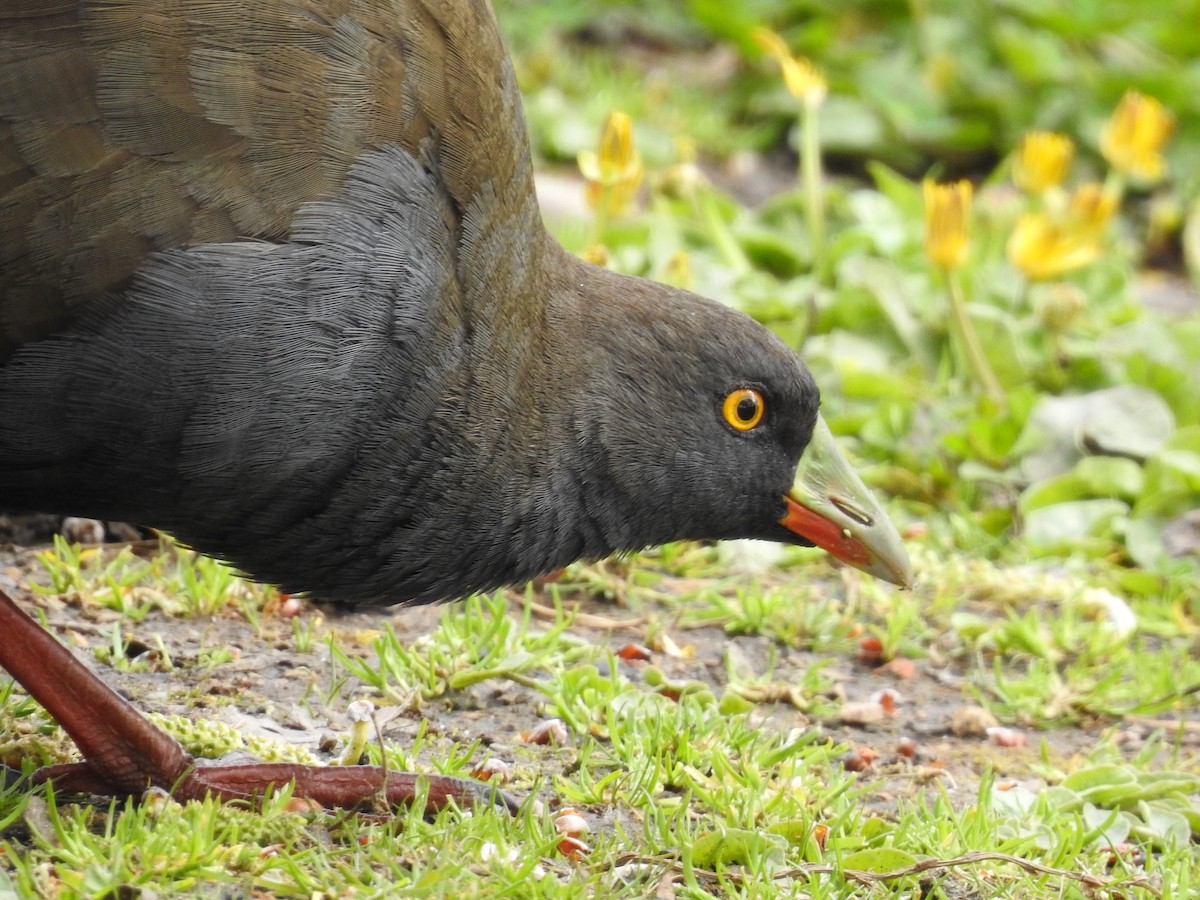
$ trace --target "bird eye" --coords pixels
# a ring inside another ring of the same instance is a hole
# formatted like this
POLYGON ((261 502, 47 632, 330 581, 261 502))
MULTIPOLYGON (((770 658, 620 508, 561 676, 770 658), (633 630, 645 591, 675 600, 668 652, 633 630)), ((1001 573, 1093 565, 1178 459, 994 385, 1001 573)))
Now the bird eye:
POLYGON ((739 388, 728 393, 724 400, 722 411, 725 420, 730 426, 739 431, 748 431, 759 425, 763 418, 765 411, 765 403, 761 393, 756 390, 748 388, 739 388))

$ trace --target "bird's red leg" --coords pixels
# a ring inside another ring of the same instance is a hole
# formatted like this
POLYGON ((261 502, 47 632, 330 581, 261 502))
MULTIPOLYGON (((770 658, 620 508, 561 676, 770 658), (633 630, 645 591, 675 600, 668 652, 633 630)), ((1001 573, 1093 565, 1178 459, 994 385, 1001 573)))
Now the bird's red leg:
POLYGON ((408 805, 414 800, 420 780, 428 783, 427 812, 442 808, 452 799, 460 806, 499 804, 514 812, 516 805, 509 797, 478 782, 445 776, 422 776, 367 766, 322 767, 275 763, 244 762, 230 763, 194 759, 176 740, 151 723, 28 616, 0 590, 0 665, 60 723, 79 748, 85 762, 46 767, 34 773, 36 783, 52 779, 57 788, 100 794, 137 795, 154 785, 182 800, 199 799, 211 794, 226 799, 256 798, 272 788, 294 783, 294 795, 310 799, 323 806, 353 809, 372 802, 386 779, 386 796, 390 805, 408 805))
MULTIPOLYGON (((17 607, 13 600, 0 590, 0 664, 61 724, 77 745, 95 781, 78 788, 92 790, 104 783, 102 793, 139 794, 152 784, 170 790, 192 766, 192 760, 179 743, 152 724, 80 662, 68 650, 17 607)), ((54 767, 70 773, 79 767, 54 767)), ((62 787, 76 788, 66 780, 60 781, 62 787)))

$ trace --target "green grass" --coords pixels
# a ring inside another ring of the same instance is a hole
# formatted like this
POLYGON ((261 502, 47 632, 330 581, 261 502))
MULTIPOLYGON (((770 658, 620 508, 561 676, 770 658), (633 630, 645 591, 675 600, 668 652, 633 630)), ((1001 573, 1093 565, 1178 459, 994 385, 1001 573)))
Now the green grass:
MULTIPOLYGON (((20 896, 103 896, 147 889, 159 896, 282 895, 642 896, 667 878, 680 896, 901 896, 921 883, 936 896, 1087 896, 1077 876, 1116 878, 1127 897, 1186 896, 1200 877, 1191 831, 1200 828, 1200 757, 1183 730, 1195 699, 1184 691, 1197 670, 1195 636, 1146 634, 1119 640, 1105 616, 1095 619, 1045 589, 1068 579, 1015 578, 1005 568, 934 563, 918 555, 923 587, 911 596, 879 588, 863 578, 832 578, 822 563, 796 559, 764 583, 701 578, 695 587, 661 565, 689 559, 700 573, 713 568, 713 549, 676 545, 621 564, 630 610, 588 604, 588 614, 640 623, 607 639, 577 624, 575 606, 605 574, 602 567, 575 567, 546 595, 498 594, 443 608, 436 629, 406 641, 387 623, 369 645, 309 613, 314 642, 333 654, 324 684, 302 701, 315 715, 365 693, 381 706, 413 704, 443 721, 469 715, 481 699, 515 693, 513 722, 557 717, 567 725, 567 745, 528 745, 515 733, 488 733, 486 744, 420 728, 413 742, 387 744, 389 766, 468 776, 490 756, 511 768, 507 788, 526 800, 520 814, 446 812, 429 821, 401 811, 396 821, 376 825, 347 815, 290 812, 285 792, 254 813, 231 804, 171 802, 63 803, 42 790, 0 795, 0 870, 20 896), (839 691, 875 676, 841 674, 863 635, 879 635, 887 655, 944 660, 964 681, 946 696, 964 704, 975 694, 1003 721, 1045 732, 1048 744, 1017 757, 975 741, 933 760, 907 762, 889 751, 889 731, 853 737, 883 752, 879 765, 859 774, 845 768, 850 744, 837 735, 839 691), (1082 755, 1054 749, 1062 727, 1138 714, 1179 719, 1179 733, 1162 732, 1133 753, 1103 739, 1082 755), (690 643, 709 656, 735 635, 766 635, 771 658, 739 662, 725 653, 723 673, 688 661, 690 643), (587 856, 575 862, 558 851, 553 818, 558 805, 576 806, 592 824, 587 856), (628 640, 661 645, 663 633, 675 639, 679 656, 656 650, 651 664, 623 662, 614 651, 628 640), (923 866, 935 869, 872 882, 872 872, 923 866), (813 653, 821 662, 805 667, 788 655, 813 653), (1140 851, 1145 869, 1123 860, 1140 851), (979 850, 1003 855, 975 861, 979 850)), ((214 756, 244 746, 267 758, 309 759, 307 753, 194 716, 157 718, 196 752, 214 756)), ((3 695, 1 735, 23 722, 21 750, 32 758, 63 758, 61 739, 35 706, 12 690, 3 695)), ((170 553, 138 583, 152 589, 160 576, 179 584, 176 566, 209 566, 191 555, 170 553)), ((1139 600, 1140 617, 1164 633, 1174 604, 1139 600)), ((73 581, 83 595, 114 577, 111 567, 96 565, 73 581)), ((233 584, 217 616, 245 620, 243 588, 233 584)), ((181 596, 184 622, 200 608, 181 596)), ((210 658, 193 664, 219 670, 227 661, 210 658)), ((372 740, 367 755, 378 763, 381 747, 372 740)))

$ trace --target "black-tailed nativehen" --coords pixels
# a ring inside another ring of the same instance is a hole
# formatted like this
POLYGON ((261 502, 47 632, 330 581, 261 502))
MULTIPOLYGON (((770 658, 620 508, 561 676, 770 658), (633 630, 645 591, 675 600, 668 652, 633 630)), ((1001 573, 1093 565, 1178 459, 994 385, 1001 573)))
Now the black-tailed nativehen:
MULTIPOLYGON (((892 525, 845 461, 818 415, 819 391, 795 353, 752 319, 708 299, 587 264, 563 251, 541 225, 518 86, 486 0, 7 0, 0 8, 0 509, 64 513, 147 524, 281 588, 351 605, 438 601, 526 580, 574 561, 679 539, 755 538, 821 545, 846 562, 899 584, 910 580, 907 556, 892 525)), ((385 786, 392 803, 411 800, 416 776, 371 768, 205 763, 188 756, 4 597, 0 599, 0 664, 61 722, 85 761, 38 772, 63 788, 133 795, 154 784, 181 797, 249 797, 285 782, 319 803, 352 807, 385 786)), ((430 806, 480 795, 472 782, 430 777, 430 806)))

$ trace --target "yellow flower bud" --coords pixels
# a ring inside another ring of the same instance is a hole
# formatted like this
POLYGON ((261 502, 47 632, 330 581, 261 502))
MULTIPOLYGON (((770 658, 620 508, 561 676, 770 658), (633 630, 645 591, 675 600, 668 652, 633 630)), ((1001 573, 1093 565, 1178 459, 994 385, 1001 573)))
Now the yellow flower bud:
POLYGON ((755 29, 753 35, 757 44, 778 62, 784 75, 785 84, 790 93, 810 107, 817 107, 823 102, 827 94, 827 84, 820 72, 807 58, 793 56, 780 36, 771 30, 761 27, 755 29))
POLYGON ((627 114, 614 110, 608 116, 602 129, 598 151, 582 150, 578 156, 578 165, 587 182, 587 201, 596 210, 603 204, 609 214, 620 215, 635 195, 642 181, 643 171, 642 161, 634 143, 632 121, 627 114))
POLYGON ((1027 278, 1035 281, 1051 279, 1094 262, 1100 256, 1100 246, 1091 232, 1056 221, 1046 213, 1031 213, 1020 217, 1007 245, 1007 253, 1010 260, 1027 278))
POLYGON ((1086 306, 1086 298, 1083 292, 1078 286, 1068 283, 1060 283, 1047 287, 1047 292, 1039 297, 1037 310, 1040 321, 1047 330, 1056 333, 1066 333, 1086 306))
POLYGON ((1040 194, 1053 187, 1060 185, 1065 179, 1070 166, 1074 148, 1070 139, 1062 135, 1049 132, 1031 132, 1023 137, 1013 159, 1013 180, 1019 188, 1030 194, 1040 194))
POLYGON ((694 198, 698 190, 707 184, 707 179, 697 163, 697 152, 695 141, 689 137, 683 136, 676 139, 675 144, 678 161, 662 172, 657 188, 667 197, 679 199, 689 199, 694 198))
POLYGON ((927 178, 923 183, 926 227, 925 246, 926 253, 935 266, 945 270, 959 268, 966 262, 969 248, 968 231, 973 191, 971 184, 965 180, 941 185, 927 178))
POLYGON ((1131 90, 1126 92, 1104 129, 1101 138, 1101 151, 1108 162, 1119 171, 1145 181, 1158 181, 1164 176, 1166 167, 1161 151, 1173 132, 1175 121, 1171 113, 1153 98, 1131 90))
POLYGON ((595 244, 587 247, 584 251, 581 256, 584 260, 595 265, 608 268, 610 261, 610 255, 607 247, 602 244, 595 244))

